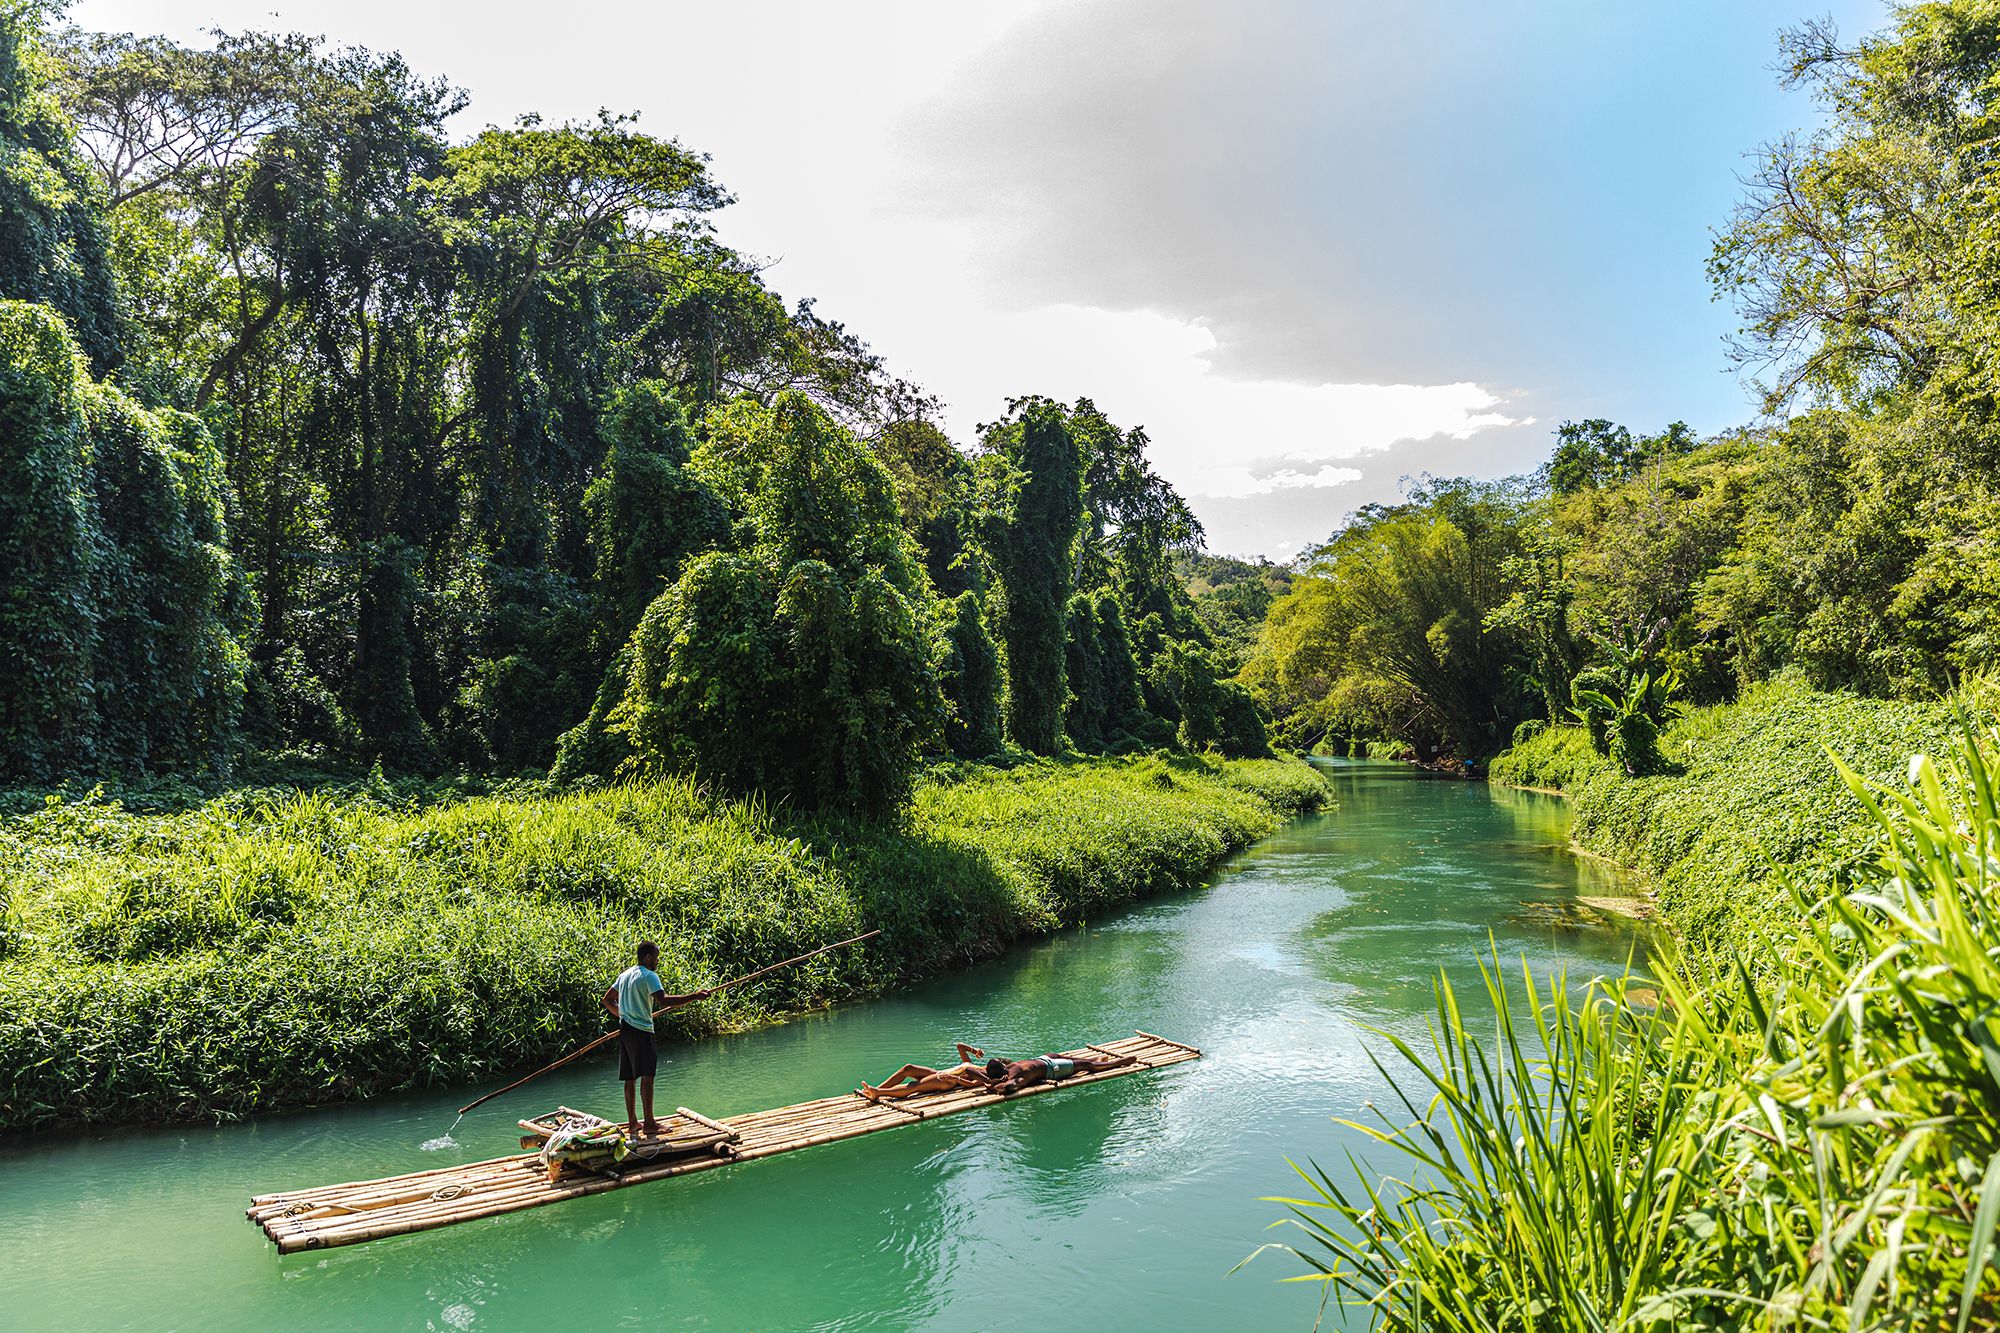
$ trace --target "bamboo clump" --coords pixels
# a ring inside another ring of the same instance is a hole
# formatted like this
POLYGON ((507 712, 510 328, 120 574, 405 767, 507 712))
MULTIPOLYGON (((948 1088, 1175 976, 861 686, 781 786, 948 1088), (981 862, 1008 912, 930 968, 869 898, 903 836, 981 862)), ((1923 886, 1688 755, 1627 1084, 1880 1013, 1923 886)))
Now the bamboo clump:
POLYGON ((245 1213, 283 1253, 348 1245, 493 1216, 719 1166, 832 1143, 1066 1087, 1198 1059, 1198 1049, 1143 1032, 1134 1037, 1063 1053, 1070 1056, 1133 1055, 1138 1063, 1120 1069, 1079 1075, 1055 1084, 1038 1084, 1005 1099, 982 1090, 957 1090, 896 1102, 871 1102, 853 1093, 716 1120, 681 1106, 676 1113, 687 1125, 670 1140, 711 1140, 706 1153, 646 1158, 643 1141, 615 1174, 550 1177, 535 1152, 386 1178, 257 1195, 245 1213))

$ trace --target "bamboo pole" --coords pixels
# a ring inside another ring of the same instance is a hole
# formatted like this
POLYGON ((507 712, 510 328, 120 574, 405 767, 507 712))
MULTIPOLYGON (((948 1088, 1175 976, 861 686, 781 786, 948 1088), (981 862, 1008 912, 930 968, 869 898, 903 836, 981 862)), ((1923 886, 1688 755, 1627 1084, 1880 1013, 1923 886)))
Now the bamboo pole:
POLYGON ((1188 1052, 1194 1056, 1200 1056, 1201 1052, 1196 1048, 1140 1030, 1135 1029, 1139 1036, 1146 1038, 1152 1041, 1188 1052))
POLYGON ((721 1123, 687 1107, 681 1106, 676 1108, 676 1113, 688 1119, 717 1131, 729 1134, 737 1133, 734 1129, 728 1125, 721 1123))
MULTIPOLYGON (((829 952, 877 937, 881 930, 873 930, 849 939, 834 943, 742 975, 697 992, 688 1004, 829 952)), ((618 1031, 614 1029, 555 1061, 503 1087, 474 1100, 459 1109, 458 1114, 462 1116, 482 1104, 526 1084, 599 1048, 616 1037, 618 1031)), ((656 1016, 675 1006, 663 1006, 653 1011, 656 1016)))
MULTIPOLYGON (((379 1183, 372 1180, 360 1180, 270 1193, 254 1196, 251 1201, 252 1205, 283 1200, 294 1200, 379 1183)), ((471 1163, 460 1163, 411 1173, 395 1178, 403 1179, 444 1174, 465 1170, 475 1166, 490 1166, 517 1159, 517 1154, 471 1163)))

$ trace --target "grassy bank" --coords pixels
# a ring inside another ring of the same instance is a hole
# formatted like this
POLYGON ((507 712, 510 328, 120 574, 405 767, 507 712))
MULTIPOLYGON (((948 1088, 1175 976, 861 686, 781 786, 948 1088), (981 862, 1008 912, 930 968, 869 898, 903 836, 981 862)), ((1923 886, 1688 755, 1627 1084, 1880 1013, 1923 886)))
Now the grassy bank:
POLYGON ((2000 1329, 2000 1075, 1992 1023, 2000 1011, 1999 752, 1990 733, 1868 794, 1846 793, 1867 815, 1857 849, 1838 868, 1781 866, 1762 881, 1784 910, 1738 921, 1751 968, 1708 958, 1658 958, 1659 977, 1604 980, 1578 991, 1575 978, 1543 977, 1525 997, 1503 958, 1487 973, 1493 1023, 1442 990, 1431 1042, 1421 1051, 1399 1043, 1403 1108, 1426 1119, 1364 1126, 1405 1159, 1401 1183, 1309 1173, 1291 1218, 1306 1230, 1291 1248, 1329 1283, 1329 1294, 1372 1304, 1376 1327, 1530 1330, 2000 1329))
POLYGON ((667 986, 690 989, 873 927, 885 933, 865 950, 837 954, 679 1013, 661 1031, 675 1038, 754 1023, 780 1011, 833 1003, 996 954, 1012 942, 1132 898, 1198 883, 1219 858, 1326 800, 1327 788, 1303 762, 1132 759, 938 771, 922 785, 906 827, 781 818, 752 804, 711 802, 686 784, 666 783, 567 794, 495 795, 430 804, 304 793, 225 796, 174 814, 137 814, 112 803, 60 802, 0 821, 0 921, 0 1128, 231 1116, 400 1089, 476 1081, 561 1052, 602 1031, 596 997, 642 935, 659 940, 667 986))
POLYGON ((1749 690, 1738 703, 1689 711, 1672 721, 1662 736, 1662 749, 1677 772, 1634 780, 1621 775, 1592 750, 1581 727, 1550 727, 1496 758, 1489 771, 1490 781, 1566 791, 1575 801, 1574 838, 1581 847, 1647 874, 1659 892, 1662 912, 1695 947, 1743 944, 1742 924, 1787 909, 1785 894, 1770 874, 1774 865, 1788 866, 1809 878, 1823 878, 1852 863, 1873 836, 1873 820, 1839 775, 1835 757, 1871 782, 1902 781, 1913 753, 1938 753, 1956 730, 1951 702, 1895 702, 1819 693, 1782 679, 1749 690))
POLYGON ((1314 1174, 1293 1209, 1308 1238, 1293 1248, 1343 1296, 1375 1301, 1382 1328, 2000 1328, 2000 1075, 1991 1023, 2000 1006, 2000 893, 1991 869, 2000 853, 2000 741, 1989 731, 1993 691, 1981 685, 1953 702, 1895 703, 1813 693, 1783 680, 1675 720, 1662 740, 1674 774, 1632 780, 1613 770, 1576 727, 1530 735, 1491 766, 1492 781, 1571 792, 1579 844, 1650 873, 1681 939, 1651 960, 1658 975, 1594 981, 1545 976, 1526 997, 1497 957, 1487 979, 1500 1039, 1444 991, 1427 1050, 1401 1046, 1404 1105, 1425 1120, 1373 1126, 1382 1143, 1410 1158, 1412 1188, 1314 1174), (1851 785, 1835 757, 1866 781, 1851 785))

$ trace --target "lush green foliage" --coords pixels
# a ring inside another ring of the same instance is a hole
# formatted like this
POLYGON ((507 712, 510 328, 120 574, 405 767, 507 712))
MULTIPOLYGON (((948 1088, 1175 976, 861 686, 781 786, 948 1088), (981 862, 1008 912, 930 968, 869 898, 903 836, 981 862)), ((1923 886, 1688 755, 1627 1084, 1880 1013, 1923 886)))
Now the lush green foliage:
POLYGON ((1069 696, 1064 727, 1075 746, 1090 751, 1126 749, 1146 742, 1163 743, 1172 735, 1166 726, 1146 710, 1140 687, 1139 670, 1118 597, 1108 588, 1092 594, 1078 593, 1067 607, 1065 675, 1069 696))
POLYGON ((1563 422, 1557 430, 1557 444, 1547 468, 1548 487, 1555 495, 1570 495, 1586 489, 1599 489, 1640 474, 1648 462, 1686 453, 1698 443, 1693 432, 1684 422, 1674 422, 1659 436, 1638 438, 1628 429, 1604 419, 1593 419, 1581 422, 1563 422))
POLYGON ((1872 782, 1887 782, 1902 773, 1911 754, 1936 750, 1951 735, 1955 708, 1983 718, 1993 713, 1993 691, 1984 685, 1949 701, 1893 702, 1812 691, 1793 674, 1750 689, 1737 703, 1681 711, 1661 733, 1659 745, 1671 772, 1634 779, 1592 747, 1582 727, 1524 724, 1515 745, 1494 760, 1488 776, 1495 782, 1566 791, 1576 808, 1573 836, 1582 847, 1643 872, 1657 888, 1664 913, 1694 949, 1705 951, 1741 946, 1747 931, 1783 906, 1771 877, 1778 865, 1826 876, 1849 862, 1871 834, 1866 809, 1850 793, 1837 765, 1843 765, 1872 782))
POLYGON ((1204 626, 1213 638, 1219 658, 1232 674, 1240 669, 1250 655, 1272 603, 1290 587, 1292 570, 1264 559, 1253 562, 1206 554, 1183 554, 1175 559, 1175 567, 1204 626))
POLYGON ((1269 701, 1295 743, 1327 735, 1393 736, 1408 742, 1427 758, 1445 750, 1461 756, 1483 756, 1497 750, 1505 728, 1518 714, 1519 676, 1509 671, 1509 644, 1486 629, 1486 619, 1509 593, 1505 572, 1521 548, 1522 513, 1519 498, 1511 488, 1457 481, 1417 488, 1404 505, 1365 507, 1343 531, 1309 556, 1305 568, 1271 607, 1259 654, 1246 668, 1246 677, 1269 701))
POLYGON ((1048 756, 1060 747, 1066 697, 1065 652, 1067 602, 1075 581, 1074 548, 1083 525, 1082 455, 1066 414, 1060 405, 1039 398, 1011 404, 1008 419, 989 429, 986 438, 988 499, 984 534, 1001 590, 999 627, 1006 654, 1007 684, 1004 707, 1008 736, 1032 752, 1048 756))
POLYGON ((797 808, 886 815, 904 805, 920 753, 942 728, 943 706, 928 628, 916 610, 930 599, 927 578, 906 547, 888 474, 871 455, 801 395, 783 394, 770 410, 741 401, 721 416, 695 465, 744 517, 742 550, 704 554, 648 609, 632 640, 629 676, 611 726, 627 734, 639 772, 691 772, 731 793, 761 792, 797 808))
POLYGON ((1188 757, 944 770, 919 786, 907 826, 778 817, 760 802, 707 800, 685 779, 564 793, 504 794, 423 803, 379 785, 374 796, 244 791, 176 813, 140 815, 103 801, 59 802, 0 821, 0 882, 11 890, 10 954, 0 961, 0 1123, 11 1129, 54 1123, 218 1116, 491 1076, 567 1049, 602 1028, 596 997, 642 935, 661 940, 667 982, 691 987, 878 926, 884 938, 674 1016, 666 1030, 677 1036, 747 1024, 782 1010, 819 1005, 990 956, 1020 935, 1052 929, 1138 895, 1197 884, 1218 857, 1271 830, 1282 815, 1318 807, 1328 789, 1302 762, 1223 763, 1188 757))
POLYGON ((920 753, 991 754, 1010 741, 1042 755, 1192 742, 1261 753, 1261 721, 1225 688, 1229 726, 1184 725, 1165 645, 1209 642, 1171 563, 1200 545, 1201 524, 1146 460, 1146 432, 1118 427, 1090 401, 1017 400, 976 451, 961 451, 934 423, 938 405, 807 300, 788 308, 712 229, 731 199, 700 154, 613 115, 557 126, 533 116, 455 142, 446 128, 467 97, 389 56, 297 35, 215 33, 200 49, 160 37, 39 30, 43 8, 10 6, 0 18, 0 292, 69 325, 99 376, 116 366, 123 398, 26 326, 10 339, 15 449, 3 481, 14 577, 0 615, 0 651, 38 663, 7 711, 3 775, 193 773, 248 752, 405 773, 678 771, 803 807, 894 812, 920 753), (1065 656, 1076 651, 1109 694, 1088 688, 1071 737, 1065 656), (166 438, 178 455, 187 516, 161 500, 166 438), (148 600, 148 578, 187 590, 174 607, 148 600), (1093 612, 1070 632, 1073 594, 1093 612))
POLYGON ((1514 744, 1493 759, 1488 772, 1489 781, 1513 786, 1574 793, 1607 768, 1609 761, 1592 743, 1589 733, 1580 725, 1548 725, 1532 719, 1516 729, 1514 744))
POLYGON ((10 645, 11 666, 0 681, 0 776, 43 778, 78 767, 118 773, 167 766, 191 773, 228 771, 246 669, 243 589, 227 548, 221 458, 199 422, 171 410, 148 412, 115 388, 95 384, 60 318, 47 306, 0 301, 0 569, 0 640, 10 645))
POLYGON ((1577 989, 1561 976, 1510 988, 1497 958, 1486 977, 1498 1035, 1489 1035, 1442 983, 1428 1050, 1391 1041, 1415 1074, 1398 1071, 1402 1109, 1363 1129, 1409 1163, 1407 1179, 1343 1184, 1315 1167, 1305 1197, 1287 1200, 1306 1237, 1293 1249, 1340 1299, 1368 1303, 1377 1327, 1493 1329, 2000 1328, 2000 1079, 1990 1022, 2000 1003, 2000 891, 1991 870, 2000 848, 2000 752, 1968 732, 1947 771, 1919 761, 1893 789, 1845 782, 1870 831, 1855 860, 1836 875, 1787 867, 1775 889, 1791 908, 1751 931, 1756 970, 1660 957, 1658 980, 1634 975, 1577 989))
POLYGON ((999 650, 988 631, 977 593, 967 590, 944 605, 939 680, 950 711, 945 732, 951 753, 964 758, 982 758, 997 753, 1002 747, 1001 712, 1003 678, 999 650))
POLYGON ((105 227, 92 204, 92 181, 73 144, 71 130, 48 86, 48 60, 33 39, 44 7, 29 0, 5 0, 0 5, 0 299, 45 305, 59 311, 97 369, 110 369, 123 358, 121 319, 105 227))
POLYGON ((1951 703, 1894 703, 1815 693, 1785 679, 1752 691, 1738 704, 1692 711, 1668 726, 1661 747, 1680 772, 1629 781, 1601 768, 1576 791, 1574 836, 1584 847, 1645 871, 1655 880, 1666 916, 1701 948, 1737 943, 1752 923, 1779 911, 1784 898, 1770 880, 1774 864, 1825 872, 1852 858, 1868 836, 1866 814, 1839 777, 1836 760, 1876 782, 1900 775, 1913 752, 1935 751, 1952 729, 1951 703))
POLYGON ((1617 768, 1631 776, 1641 776, 1658 772, 1664 765, 1659 746, 1659 731, 1667 715, 1668 699, 1679 683, 1674 668, 1660 666, 1654 656, 1655 645, 1666 624, 1663 619, 1644 632, 1630 626, 1619 636, 1601 636, 1596 640, 1607 664, 1583 668, 1570 681, 1571 712, 1582 722, 1595 748, 1606 754, 1617 768))

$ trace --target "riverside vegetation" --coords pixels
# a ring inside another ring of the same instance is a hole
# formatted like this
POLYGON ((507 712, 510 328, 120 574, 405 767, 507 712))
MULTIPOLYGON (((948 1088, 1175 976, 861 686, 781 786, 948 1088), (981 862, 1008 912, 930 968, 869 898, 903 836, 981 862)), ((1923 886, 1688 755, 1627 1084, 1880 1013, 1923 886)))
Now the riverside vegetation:
MULTIPOLYGON (((1655 960, 1650 1013, 1623 982, 1577 994, 1557 978, 1518 1020, 1495 973, 1501 1040, 1491 1055, 1448 993, 1395 1144, 1416 1157, 1414 1186, 1321 1187, 1299 1206, 1318 1273, 1394 1327, 1987 1327, 1995 1215, 1991 715, 1984 687, 1938 702, 2000 642, 2000 282, 1994 282, 2000 3, 1897 3, 1883 34, 1846 44, 1823 22, 1787 34, 1786 76, 1823 96, 1822 128, 1767 150, 1708 267, 1744 322, 1733 356, 1764 392, 1765 418, 1719 436, 1565 421, 1546 469, 1508 482, 1426 477, 1285 571, 1204 557, 1200 522, 1146 460, 1147 438, 1088 400, 1015 399, 969 443, 944 435, 936 402, 808 300, 784 301, 715 228, 731 198, 701 154, 619 117, 447 133, 464 95, 393 56, 289 34, 218 34, 207 47, 61 27, 47 5, 0 0, 0 660, 0 777, 15 815, 0 830, 0 1124, 214 1116, 481 1076, 597 1030, 587 998, 640 932, 661 937, 674 984, 691 984, 880 924, 881 948, 816 964, 760 993, 770 1008, 824 1003, 974 957, 1130 894, 1194 881, 1219 854, 1321 797, 1303 766, 1272 761, 1269 739, 1478 764, 1518 738, 1496 774, 1574 790, 1583 842, 1653 871, 1682 952, 1655 960), (1879 782, 1955 744, 1955 759, 1873 797, 1825 760, 1829 748, 1879 782), (328 775, 295 791, 241 789, 263 772, 328 775)), ((757 1019, 737 996, 683 1015, 683 1032, 757 1019)))
POLYGON ((2000 1328, 2000 1069, 1992 1025, 1999 1008, 2000 737, 1967 725, 1939 764, 1919 761, 1905 784, 1875 785, 1839 771, 1871 834, 1835 872, 1774 864, 1738 927, 1740 953, 1666 950, 1650 974, 1588 981, 1558 976, 1510 983, 1497 957, 1486 976, 1498 1034, 1442 986, 1429 1046, 1391 1042, 1408 1066, 1399 1112, 1368 1128, 1411 1165, 1403 1181, 1304 1172, 1308 1193, 1287 1201, 1310 1238, 1293 1246, 1340 1298, 1368 1302, 1386 1326, 1476 1329, 2000 1328))
POLYGON ((60 1124, 227 1117, 384 1091, 470 1082, 563 1051, 603 1030, 596 1002, 607 969, 643 934, 658 937, 668 987, 692 988, 869 928, 884 932, 865 952, 839 954, 664 1018, 663 1033, 683 1037, 750 1024, 784 1011, 820 1006, 991 957, 1022 936, 1081 922, 1126 900, 1198 883, 1221 857, 1325 801, 1326 784, 1302 761, 1142 758, 940 768, 919 784, 906 824, 778 815, 760 801, 708 799, 686 778, 579 791, 397 800, 392 794, 240 791, 177 813, 131 813, 112 801, 57 801, 0 822, 0 856, 13 897, 0 973, 0 1125, 12 1130, 60 1124))
POLYGON ((1510 482, 1423 479, 1402 504, 1370 507, 1307 559, 1273 604, 1244 676, 1296 743, 1400 742, 1422 759, 1489 760, 1492 780, 1570 792, 1578 844, 1649 873, 1672 939, 1627 978, 1522 977, 1493 958, 1483 1008, 1441 986, 1431 1040, 1382 1052, 1405 1100, 1373 1128, 1400 1168, 1309 1169, 1289 1220, 1307 1230, 1291 1247, 1333 1297, 1365 1303, 1376 1326, 1401 1329, 1959 1329, 2000 1327, 2000 1003, 1996 703, 1990 672, 2000 595, 1993 516, 2000 491, 2000 306, 1992 243, 2000 98, 2000 6, 1988 0, 1892 4, 1884 31, 1851 41, 1816 21, 1784 35, 1785 78, 1820 95, 1823 125, 1765 149, 1710 257, 1715 290, 1744 317, 1732 353, 1763 389, 1765 420, 1703 440, 1678 422, 1648 436, 1605 421, 1564 422, 1546 468, 1510 482))
MULTIPOLYGON (((876 926, 879 945, 776 980, 757 1001, 774 1009, 824 1003, 968 960, 1131 896, 1196 881, 1218 857, 1322 798, 1306 767, 1273 759, 1262 713, 1232 673, 1256 599, 1198 607, 1174 567, 1201 552, 1201 524, 1146 459, 1147 438, 1083 399, 1017 398, 963 446, 937 425, 940 405, 807 299, 786 303, 714 227, 731 198, 701 154, 616 116, 449 134, 466 95, 389 55, 293 34, 218 33, 204 46, 62 26, 59 6, 0 0, 0 661, 0 781, 14 815, 0 829, 0 1126, 224 1115, 481 1076, 570 1045, 600 1021, 591 999, 641 935, 660 939, 669 974, 693 984, 876 926), (246 774, 321 775, 290 792, 244 789, 246 774), (103 782, 112 799, 57 799, 103 782)), ((675 1019, 682 1033, 755 1019, 736 996, 675 1019)))

